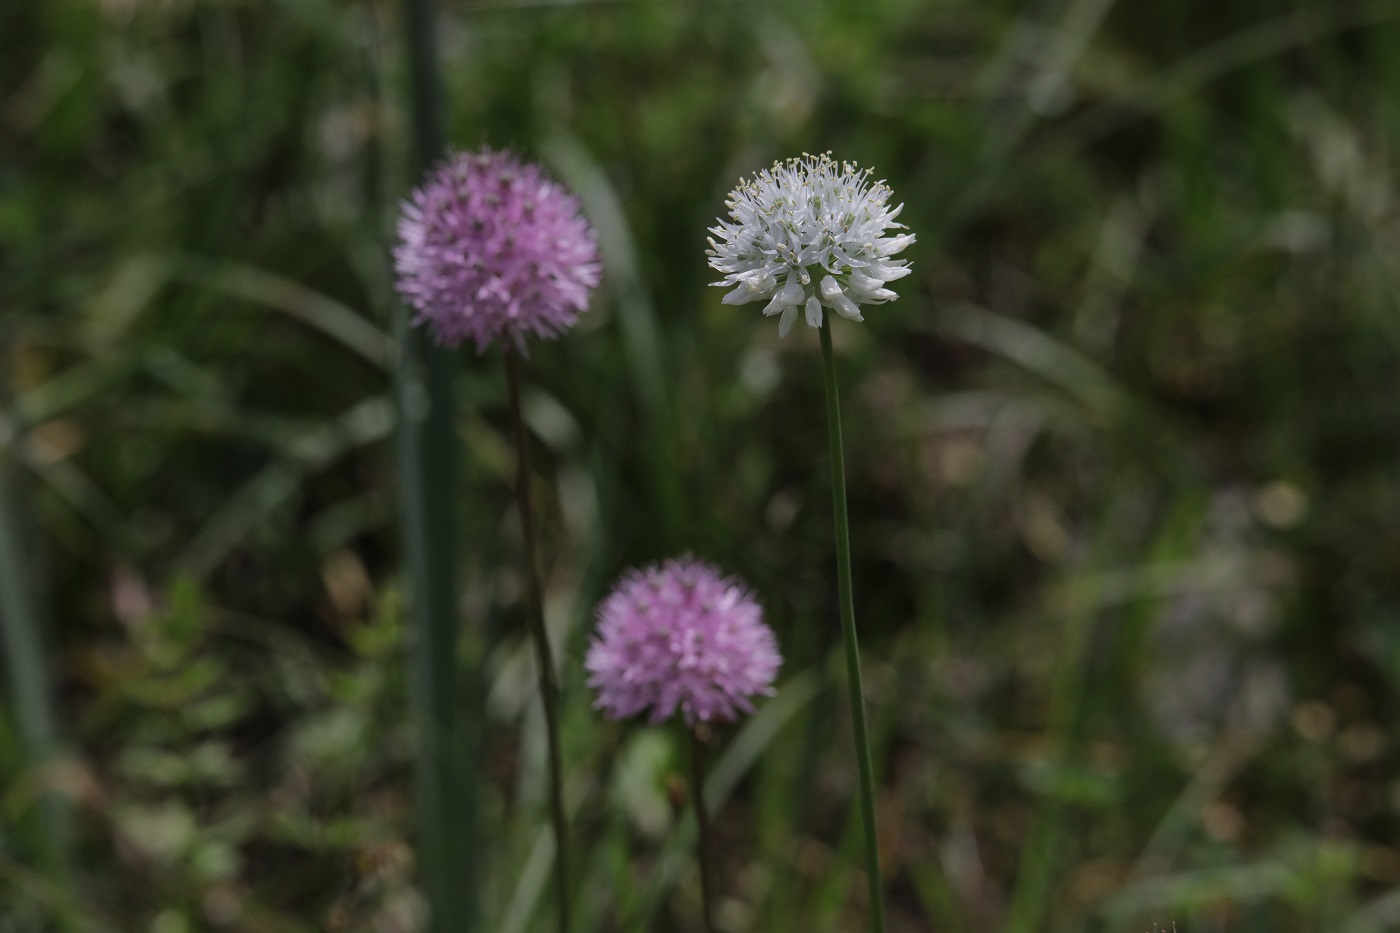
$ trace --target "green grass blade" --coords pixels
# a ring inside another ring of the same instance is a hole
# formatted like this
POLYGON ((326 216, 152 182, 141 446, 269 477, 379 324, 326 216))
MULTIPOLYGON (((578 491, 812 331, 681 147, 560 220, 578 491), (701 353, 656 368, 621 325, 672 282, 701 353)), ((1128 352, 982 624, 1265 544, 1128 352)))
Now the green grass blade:
MULTIPOLYGON (((472 743, 466 732, 481 718, 460 716, 457 691, 457 655, 455 485, 458 457, 452 401, 454 355, 431 344, 422 331, 410 328, 406 309, 400 309, 396 326, 400 356, 396 373, 404 552, 411 595, 411 676, 419 745, 416 780, 419 864, 431 911, 430 929, 439 933, 459 933, 476 928, 477 880, 474 860, 481 847, 476 831, 475 777, 464 754, 472 743)), ((420 176, 444 148, 442 93, 435 48, 436 14, 433 0, 404 0, 415 176, 420 176)))
MULTIPOLYGON (((44 646, 42 613, 33 584, 35 579, 25 560, 26 551, 13 494, 13 469, 8 458, 0 454, 0 634, 3 638, 6 677, 12 699, 15 723, 24 749, 24 767, 37 770, 55 761, 59 752, 59 738, 47 654, 44 646)), ((44 866, 47 883, 58 890, 69 890, 67 869, 70 859, 66 812, 58 799, 48 795, 41 797, 37 831, 33 835, 36 861, 44 866)))

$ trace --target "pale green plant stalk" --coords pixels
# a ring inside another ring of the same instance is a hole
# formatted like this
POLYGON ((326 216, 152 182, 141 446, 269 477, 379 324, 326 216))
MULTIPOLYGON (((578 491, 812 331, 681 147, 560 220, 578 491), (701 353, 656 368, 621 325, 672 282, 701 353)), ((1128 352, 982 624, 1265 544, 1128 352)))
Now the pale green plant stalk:
POLYGON ((872 761, 866 721, 858 640, 854 614, 843 444, 839 404, 839 396, 830 330, 833 315, 826 314, 820 329, 832 479, 839 609, 859 778, 859 794, 862 817, 867 878, 869 887, 871 930, 882 933, 885 928, 872 761))
MULTIPOLYGON (((460 714, 457 691, 457 658, 455 480, 458 473, 452 393, 455 358, 450 351, 434 346, 419 329, 409 327, 407 309, 400 309, 397 325, 399 355, 395 381, 399 426, 398 444, 404 549, 411 597, 411 680, 418 741, 416 784, 419 865, 427 895, 433 933, 462 933, 476 928, 476 854, 481 848, 477 835, 475 777, 463 755, 469 724, 460 714)), ((434 47, 435 11, 432 0, 404 0, 415 176, 420 176, 444 148, 441 86, 434 47)))

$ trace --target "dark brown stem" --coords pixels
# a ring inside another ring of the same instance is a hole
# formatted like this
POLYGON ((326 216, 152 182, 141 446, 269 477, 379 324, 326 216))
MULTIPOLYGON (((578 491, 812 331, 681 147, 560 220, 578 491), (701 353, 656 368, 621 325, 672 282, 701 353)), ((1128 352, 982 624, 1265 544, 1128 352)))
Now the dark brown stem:
POLYGON ((691 789, 698 833, 698 861, 701 885, 702 912, 707 933, 715 933, 712 902, 714 889, 711 873, 711 861, 712 853, 710 824, 708 811, 704 796, 704 741, 697 730, 706 728, 702 725, 689 731, 690 737, 691 789))
POLYGON ((517 469, 516 493, 522 527, 527 569, 526 594, 528 625, 536 648, 539 685, 546 721, 550 778, 550 808, 556 843, 555 873, 558 926, 560 933, 568 933, 570 925, 570 895, 568 879, 566 822, 562 796, 562 767, 559 738, 559 690, 545 623, 542 581, 531 488, 529 441, 521 410, 518 352, 508 345, 504 352, 510 406, 516 443, 517 469))

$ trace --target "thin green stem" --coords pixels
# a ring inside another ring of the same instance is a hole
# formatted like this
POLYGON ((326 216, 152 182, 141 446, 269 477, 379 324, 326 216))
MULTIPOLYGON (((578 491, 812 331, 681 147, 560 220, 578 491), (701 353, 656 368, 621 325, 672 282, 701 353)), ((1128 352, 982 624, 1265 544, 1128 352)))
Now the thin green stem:
POLYGON ((711 871, 712 845, 709 815, 704 792, 704 741, 695 729, 689 729, 691 775, 690 786, 698 834, 697 852, 701 886, 702 912, 707 933, 715 933, 712 902, 714 889, 711 871))
MULTIPOLYGON (((418 738, 415 784, 419 863, 429 906, 431 933, 458 933, 477 929, 477 861, 481 847, 476 822, 477 779, 466 758, 476 752, 480 714, 461 716, 457 679, 456 521, 457 447, 453 409, 454 353, 431 344, 420 329, 410 328, 405 308, 395 317, 399 356, 395 373, 403 544, 411 602, 410 616, 413 711, 418 738)), ((434 0, 403 0, 414 174, 420 176, 444 149, 442 92, 435 46, 436 31, 434 0)))
POLYGON ((863 824, 867 874, 869 889, 871 928, 876 933, 885 932, 872 760, 867 732, 857 631, 855 624, 843 445, 837 381, 830 331, 832 317, 828 312, 820 330, 832 478, 839 607, 859 776, 859 790, 863 824))
POLYGON ((528 436, 521 411, 518 353, 508 345, 504 352, 510 406, 516 443, 517 463, 516 497, 519 508, 526 558, 527 582, 526 593, 528 625, 536 648, 539 685, 546 721, 550 779, 550 808, 556 843, 555 873, 558 926, 561 933, 567 933, 570 926, 570 892, 568 879, 567 830, 562 792, 562 767, 559 736, 559 690, 544 617, 543 591, 532 496, 528 436))

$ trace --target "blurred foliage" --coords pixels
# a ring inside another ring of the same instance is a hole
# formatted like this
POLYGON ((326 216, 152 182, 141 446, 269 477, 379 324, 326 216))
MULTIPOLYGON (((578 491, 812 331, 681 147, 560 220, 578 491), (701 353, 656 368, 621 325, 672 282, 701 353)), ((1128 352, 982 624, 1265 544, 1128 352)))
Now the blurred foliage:
MULTIPOLYGON (((515 146, 577 188, 601 234, 609 280, 575 334, 532 350, 527 416, 540 444, 550 618, 564 644, 566 753, 582 864, 581 930, 696 930, 697 887, 679 839, 677 736, 596 722, 578 664, 594 600, 625 565, 692 549, 747 577, 764 600, 788 658, 779 696, 726 742, 718 769, 721 923, 731 930, 849 929, 861 911, 839 669, 816 339, 720 304, 703 261, 704 232, 740 174, 802 149, 858 159, 891 183, 919 240, 901 300, 836 333, 845 396, 857 593, 878 753, 892 930, 1217 931, 1385 930, 1400 926, 1400 791, 1395 713, 1400 673, 1400 217, 1400 7, 1393 2, 1009 0, 532 3, 446 1, 441 36, 455 143, 515 146)), ((25 467, 26 508, 45 543, 28 555, 50 610, 61 725, 71 754, 62 768, 22 773, 10 714, 0 715, 0 931, 43 930, 64 896, 35 871, 25 815, 46 786, 72 801, 78 839, 74 906, 94 929, 405 930, 420 922, 414 889, 388 381, 391 292, 384 252, 407 160, 397 6, 324 0, 51 0, 0 5, 0 444, 25 467)), ((490 719, 485 760, 491 930, 541 929, 550 852, 542 837, 542 735, 523 634, 498 360, 462 359, 463 663, 479 673, 490 719)))

